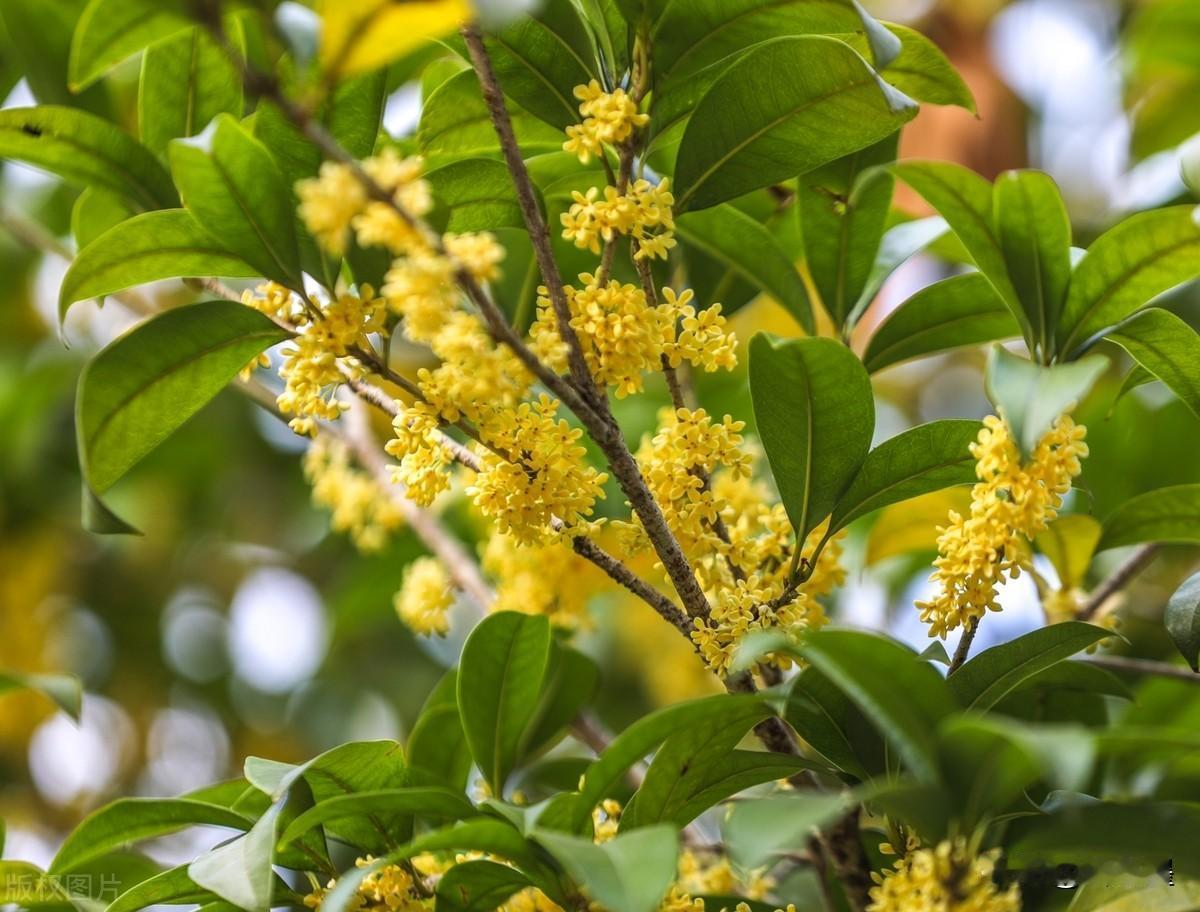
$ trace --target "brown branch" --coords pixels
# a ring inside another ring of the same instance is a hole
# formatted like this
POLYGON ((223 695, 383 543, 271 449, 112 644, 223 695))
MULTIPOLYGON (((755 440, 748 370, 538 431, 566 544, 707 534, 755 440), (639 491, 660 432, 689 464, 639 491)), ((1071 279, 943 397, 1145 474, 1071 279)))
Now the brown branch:
POLYGON ((947 675, 956 671, 966 662, 972 644, 982 618, 971 618, 965 627, 948 668, 947 675))
POLYGON ((1163 662, 1124 656, 1094 656, 1083 659, 1085 662, 1114 671, 1184 680, 1196 684, 1200 684, 1200 675, 1184 667, 1163 662))
POLYGON ((1142 546, 1138 549, 1108 577, 1097 586, 1077 614, 1078 619, 1086 621, 1091 620, 1099 611, 1110 597, 1125 587, 1136 576, 1149 565, 1158 552, 1160 546, 1154 542, 1142 546))

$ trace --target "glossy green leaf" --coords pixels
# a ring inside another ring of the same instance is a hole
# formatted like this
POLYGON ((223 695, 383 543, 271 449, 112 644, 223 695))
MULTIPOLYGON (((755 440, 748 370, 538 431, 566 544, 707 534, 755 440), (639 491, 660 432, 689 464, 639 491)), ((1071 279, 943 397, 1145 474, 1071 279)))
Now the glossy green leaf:
POLYGON ((518 761, 522 738, 535 713, 550 659, 551 632, 547 618, 514 612, 500 612, 487 617, 473 630, 463 649, 457 683, 458 705, 466 737, 476 764, 492 786, 493 794, 501 795, 508 776, 518 761))
POLYGON ((1060 416, 1076 407, 1107 367, 1107 359, 1101 356, 1093 356, 1071 363, 1043 366, 1011 353, 997 344, 990 352, 986 374, 986 386, 989 397, 1007 423, 1023 454, 1027 456, 1032 453, 1043 436, 1060 416))
POLYGON ((630 912, 654 912, 675 878, 678 852, 678 835, 672 826, 660 825, 621 834, 605 843, 594 844, 591 840, 548 831, 536 832, 535 837, 586 891, 588 896, 605 908, 630 912))
POLYGON ((109 121, 73 108, 54 106, 11 108, 0 111, 0 157, 18 160, 50 172, 77 185, 103 188, 123 196, 143 209, 155 209, 178 205, 178 198, 169 176, 150 151, 109 121))
POLYGON ((948 677, 950 688, 961 705, 970 709, 986 710, 1027 679, 1113 634, 1101 627, 1077 621, 1068 621, 1039 629, 983 651, 965 663, 948 677))
POLYGON ((205 133, 191 140, 174 140, 170 145, 171 169, 187 209, 213 238, 237 252, 261 274, 291 287, 300 287, 300 267, 293 215, 289 202, 291 198, 279 167, 266 147, 229 115, 221 115, 205 133))
POLYGON ((1200 334, 1176 315, 1160 308, 1148 308, 1123 323, 1106 337, 1122 347, 1143 367, 1175 393, 1196 415, 1200 418, 1200 334))
POLYGON ((805 172, 882 140, 916 115, 916 104, 883 82, 860 55, 839 40, 818 36, 774 38, 756 46, 727 68, 698 103, 683 135, 676 165, 677 210, 702 209, 805 172))
POLYGON ((888 316, 871 337, 863 359, 868 370, 873 373, 896 363, 957 348, 1018 336, 1021 330, 1011 311, 998 296, 990 282, 980 273, 972 272, 935 282, 913 295, 888 316))
POLYGON ((1017 739, 1011 736, 1011 727, 989 717, 951 716, 938 733, 938 750, 946 788, 951 795, 956 819, 966 829, 971 829, 989 816, 1006 810, 1039 775, 1040 769, 1037 757, 1017 739))
POLYGON ((1059 517, 1035 537, 1035 546, 1051 561, 1059 578, 1060 588, 1077 588, 1082 586, 1102 531, 1100 521, 1082 513, 1059 517))
POLYGON ((1014 688, 1005 699, 995 706, 1002 707, 1006 701, 1024 694, 1043 696, 1047 693, 1068 691, 1116 697, 1125 700, 1134 700, 1134 694, 1120 678, 1108 671, 1086 661, 1061 661, 1028 677, 1014 688))
POLYGON ((81 250, 65 272, 59 292, 59 318, 64 321, 71 304, 162 279, 201 276, 249 277, 259 275, 259 271, 229 251, 198 224, 190 213, 182 209, 164 209, 141 214, 115 225, 81 250))
POLYGON ((456 864, 439 879, 437 886, 437 908, 453 912, 488 912, 500 906, 514 894, 530 886, 530 879, 514 868, 486 860, 475 860, 456 864))
POLYGON ((1200 869, 1200 847, 1193 835, 1200 830, 1200 807, 1162 802, 1132 802, 1125 804, 1106 802, 1089 802, 1069 805, 1049 814, 1013 821, 1006 854, 1011 865, 1023 867, 1039 863, 1052 865, 1066 863, 1079 865, 1121 859, 1124 863, 1138 862, 1154 866, 1173 860, 1176 870, 1193 873, 1200 869))
POLYGON ((699 212, 686 213, 677 220, 677 233, 682 240, 716 260, 737 276, 778 301, 809 334, 813 331, 813 313, 804 285, 792 261, 769 230, 761 223, 731 205, 721 205, 699 212))
POLYGON ((937 782, 936 730, 938 723, 954 709, 950 690, 940 674, 908 648, 884 636, 849 630, 822 630, 809 637, 799 649, 800 654, 844 692, 875 725, 879 731, 896 749, 916 778, 925 782, 937 782), (887 668, 886 676, 875 670, 887 668))
POLYGON ((33 690, 47 697, 78 722, 82 708, 82 686, 80 680, 73 675, 41 673, 24 673, 7 670, 0 670, 0 695, 11 690, 33 690))
POLYGON ((71 228, 77 249, 81 250, 106 231, 135 214, 137 210, 122 197, 112 191, 88 186, 79 195, 72 209, 71 228))
POLYGON ((188 799, 146 798, 124 798, 106 805, 85 818, 63 842, 49 869, 53 874, 65 874, 126 844, 163 835, 196 825, 220 826, 242 831, 248 829, 253 821, 227 808, 188 799))
POLYGON ((448 210, 444 230, 456 233, 482 231, 510 227, 524 229, 524 223, 511 176, 503 163, 490 159, 464 159, 430 171, 425 175, 439 204, 448 210))
POLYGON ((61 906, 70 902, 71 894, 58 880, 35 865, 27 862, 11 860, 0 860, 0 901, 6 905, 14 905, 24 908, 36 908, 40 906, 61 906))
MULTIPOLYGON (((914 29, 891 23, 886 23, 887 30, 900 40, 900 52, 886 66, 879 68, 881 77, 905 94, 919 102, 962 107, 972 113, 976 113, 976 105, 970 89, 946 56, 932 40, 914 29)), ((861 33, 839 36, 861 52, 867 47, 867 39, 861 33)))
POLYGON ((200 856, 188 866, 187 873, 193 882, 247 912, 267 912, 271 907, 275 835, 280 809, 276 804, 262 816, 247 833, 200 856))
POLYGON ((369 819, 373 816, 400 814, 408 816, 416 815, 429 820, 452 820, 468 818, 477 814, 475 807, 460 794, 444 788, 406 788, 356 792, 323 800, 293 819, 280 836, 279 843, 284 846, 291 844, 314 827, 349 818, 369 819))
POLYGON ((885 281, 907 260, 945 235, 949 229, 945 221, 938 215, 897 224, 884 233, 875 258, 860 296, 851 309, 848 320, 851 325, 855 324, 875 298, 885 281))
MULTIPOLYGON (((466 70, 449 78, 430 95, 422 109, 417 135, 418 146, 423 154, 431 158, 444 157, 450 159, 478 157, 498 153, 499 144, 475 74, 472 70, 466 70)), ((563 133, 510 103, 509 108, 518 144, 526 156, 542 153, 561 151, 563 142, 563 133)))
MULTIPOLYGON (((573 3, 545 3, 534 14, 521 16, 511 25, 485 36, 485 45, 492 59, 498 81, 506 94, 529 113, 560 130, 581 120, 573 89, 597 77, 587 27, 573 3)), ((465 57, 465 45, 456 39, 452 44, 465 57)))
POLYGON ((838 342, 823 338, 780 340, 761 333, 752 338, 750 349, 750 383, 757 428, 783 502, 800 541, 827 517, 859 471, 869 449, 874 425, 874 404, 868 375, 856 356, 838 342))
POLYGON ((996 232, 1009 275, 1030 331, 1030 337, 1039 348, 1052 346, 1059 317, 1071 278, 1071 227, 1067 210, 1054 180, 1043 172, 1031 170, 1011 170, 1000 174, 994 185, 993 216, 996 232))
POLYGON ((1200 573, 1191 575, 1172 595, 1164 612, 1164 624, 1175 645, 1193 670, 1200 673, 1200 573))
POLYGON ((450 669, 428 698, 410 733, 407 745, 408 762, 412 769, 443 783, 451 788, 461 790, 465 788, 472 761, 457 703, 457 670, 450 669))
POLYGON ((951 486, 972 483, 976 480, 974 459, 970 452, 970 445, 976 438, 981 426, 977 421, 945 419, 918 426, 891 438, 870 451, 850 486, 837 502, 832 514, 830 530, 835 532, 858 518, 883 507, 951 486))
POLYGON ((796 36, 829 33, 864 32, 869 38, 876 65, 881 67, 890 63, 901 49, 898 39, 851 0, 695 0, 666 0, 654 25, 652 40, 656 78, 659 84, 681 85, 694 78, 696 73, 712 64, 762 41, 765 36, 796 36))
POLYGON ((86 0, 8 0, 0 6, 0 30, 7 33, 4 42, 8 81, 14 84, 18 78, 24 78, 38 103, 70 105, 104 115, 111 110, 110 97, 103 87, 93 87, 82 93, 72 93, 67 84, 68 61, 72 36, 86 0), (13 40, 12 36, 20 36, 19 40, 13 40))
POLYGON ((584 653, 553 641, 540 698, 521 738, 518 754, 523 757, 539 754, 553 746, 566 732, 567 728, 594 699, 600 686, 600 667, 584 653))
POLYGON ((1104 529, 1097 551, 1130 545, 1152 542, 1192 544, 1200 544, 1200 483, 1160 488, 1129 499, 1104 520, 1104 529))
POLYGON ((799 179, 797 197, 803 234, 806 263, 823 305, 837 327, 844 326, 867 284, 883 235, 894 183, 890 176, 875 181, 851 202, 850 194, 859 174, 865 169, 895 160, 899 137, 899 132, 881 141, 808 172, 799 179))
POLYGON ((815 794, 783 794, 768 798, 739 802, 733 809, 722 828, 723 839, 730 853, 742 868, 749 870, 768 862, 777 854, 790 851, 804 851, 814 831, 833 820, 851 805, 852 799, 847 795, 815 794))
POLYGON ((214 898, 214 894, 200 887, 188 876, 187 865, 180 865, 145 880, 122 893, 108 905, 104 912, 134 912, 160 904, 192 904, 203 903, 214 898))
POLYGON ((227 113, 239 118, 244 108, 240 76, 228 57, 203 28, 194 27, 148 46, 143 56, 138 99, 138 122, 142 142, 155 153, 165 154, 169 140, 199 134, 218 114, 227 113))
POLYGON ((114 66, 152 43, 186 28, 193 21, 188 17, 189 5, 185 0, 90 0, 77 22, 71 49, 69 77, 72 88, 78 91, 97 79, 114 66))
POLYGON ((236 302, 214 301, 168 311, 141 324, 111 343, 91 360, 81 373, 76 408, 76 423, 81 465, 86 479, 96 491, 102 493, 216 395, 258 353, 287 337, 287 333, 257 312, 236 302))
POLYGON ((614 738, 598 759, 590 765, 584 777, 578 798, 574 803, 573 829, 580 832, 590 820, 591 809, 602 800, 625 772, 673 734, 684 729, 705 727, 714 719, 724 717, 740 705, 747 708, 761 703, 761 697, 723 694, 678 704, 654 712, 636 721, 614 738))
POLYGON ((1123 220, 1095 240, 1075 269, 1058 329, 1058 350, 1062 356, 1073 357, 1103 331, 1119 323, 1162 293, 1200 274, 1200 227, 1194 219, 1193 206, 1175 206, 1136 214, 1123 220))

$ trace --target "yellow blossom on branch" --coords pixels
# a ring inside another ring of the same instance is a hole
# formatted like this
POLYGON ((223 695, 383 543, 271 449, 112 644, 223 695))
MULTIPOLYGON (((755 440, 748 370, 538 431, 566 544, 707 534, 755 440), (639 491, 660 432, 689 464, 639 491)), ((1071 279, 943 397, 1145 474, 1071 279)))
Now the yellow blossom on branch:
POLYGON ((580 124, 568 126, 566 131, 568 138, 563 146, 564 150, 576 155, 582 164, 587 164, 593 156, 602 156, 604 144, 618 144, 629 138, 635 129, 645 125, 649 120, 649 114, 638 113, 634 100, 620 87, 610 93, 606 92, 596 80, 592 80, 586 85, 577 86, 574 90, 575 97, 580 101, 579 112, 584 119, 580 124))
POLYGON ((305 454, 303 465, 305 474, 311 484, 313 502, 331 511, 331 529, 348 534, 357 548, 365 552, 376 552, 383 546, 389 534, 401 528, 405 522, 401 510, 370 475, 352 467, 347 445, 320 434, 305 454))
POLYGON ((918 848, 907 853, 882 875, 871 872, 876 884, 870 891, 871 902, 867 912, 914 912, 918 910, 937 910, 941 912, 1019 912, 1021 905, 1019 887, 1015 884, 1002 891, 993 880, 996 852, 973 855, 962 840, 942 842, 933 848, 918 848))
POLYGON ((443 636, 449 631, 448 612, 454 601, 452 585, 443 565, 435 558, 426 556, 415 559, 406 569, 401 587, 394 598, 395 608, 400 619, 417 634, 428 636, 434 635, 443 636))

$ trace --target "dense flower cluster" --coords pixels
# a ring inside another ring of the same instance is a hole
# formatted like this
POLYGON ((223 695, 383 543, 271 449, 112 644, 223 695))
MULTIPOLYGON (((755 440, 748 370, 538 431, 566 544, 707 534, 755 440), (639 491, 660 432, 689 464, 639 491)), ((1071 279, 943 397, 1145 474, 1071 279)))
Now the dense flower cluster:
POLYGON ((393 437, 385 446, 385 451, 400 461, 390 468, 393 480, 404 485, 406 495, 419 506, 430 506, 439 494, 448 489, 450 484, 449 469, 452 459, 446 448, 439 426, 439 416, 428 403, 416 403, 407 407, 397 402, 397 415, 393 422, 393 437))
POLYGON ((601 241, 610 242, 619 235, 631 237, 637 242, 636 258, 656 257, 666 259, 668 253, 675 245, 672 207, 674 199, 668 178, 662 178, 657 185, 643 178, 635 181, 623 191, 608 185, 602 193, 594 186, 585 192, 573 191, 573 204, 561 217, 564 238, 573 242, 576 247, 599 254, 601 241))
MULTIPOLYGON (((359 885, 347 908, 352 912, 432 912, 435 900, 422 889, 411 871, 399 865, 386 865, 367 875, 359 885)), ((314 910, 319 909, 327 894, 336 884, 336 880, 330 880, 325 888, 317 888, 303 898, 304 906, 314 910)), ((375 860, 370 856, 356 859, 356 867, 364 868, 372 864, 375 860)))
POLYGON ((576 554, 567 541, 553 541, 543 544, 523 544, 511 535, 495 531, 482 546, 482 568, 495 582, 495 597, 491 606, 493 611, 517 611, 529 614, 544 614, 550 618, 555 627, 566 630, 590 626, 586 608, 588 600, 603 584, 598 573, 588 561, 576 554))
POLYGON ((353 467, 348 449, 344 444, 325 435, 319 435, 307 451, 303 463, 305 474, 312 488, 312 498, 315 503, 331 511, 330 525, 333 530, 348 534, 356 547, 365 552, 374 552, 383 547, 389 535, 403 526, 404 517, 399 507, 370 475, 353 467))
POLYGON ((444 636, 449 630, 448 612, 454 601, 454 596, 451 582, 441 562, 431 557, 420 557, 410 563, 406 569, 401 587, 395 597, 395 608, 402 621, 416 633, 427 636, 432 635, 444 636))
POLYGON ((881 875, 871 872, 876 884, 870 891, 871 902, 867 912, 1018 912, 1021 906, 1019 888, 1016 883, 1004 890, 999 889, 993 880, 996 852, 973 855, 962 840, 942 842, 933 848, 915 848, 897 860, 893 868, 881 875))
POLYGON ((618 144, 627 140, 636 128, 644 126, 649 120, 649 114, 638 113, 636 103, 621 87, 608 94, 595 79, 574 89, 574 96, 580 101, 579 112, 584 119, 580 124, 568 126, 566 131, 568 138, 563 147, 565 151, 577 155, 581 163, 586 164, 594 157, 602 155, 604 144, 618 144))
POLYGON ((930 636, 945 637, 948 632, 981 618, 988 610, 1000 610, 996 601, 997 585, 1006 577, 1016 577, 1027 559, 1028 542, 1052 522, 1088 451, 1083 439, 1087 430, 1064 413, 1038 443, 1028 462, 1024 463, 1007 423, 989 415, 972 449, 979 481, 973 488, 971 510, 967 518, 951 511, 949 525, 941 530, 933 580, 940 588, 933 599, 916 603, 923 621, 930 625, 930 636))

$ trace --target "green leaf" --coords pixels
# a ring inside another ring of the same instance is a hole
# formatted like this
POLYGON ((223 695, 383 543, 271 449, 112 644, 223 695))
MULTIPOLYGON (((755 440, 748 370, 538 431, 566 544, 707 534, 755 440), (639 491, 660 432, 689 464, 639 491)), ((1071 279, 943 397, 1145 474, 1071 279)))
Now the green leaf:
POLYGON ((1156 912, 1193 912, 1200 907, 1200 881, 1173 876, 1169 880, 1157 872, 1138 874, 1106 870, 1102 876, 1092 876, 1082 883, 1072 899, 1068 912, 1133 912, 1152 909, 1156 912))
POLYGON ((1058 350, 1062 356, 1074 357, 1099 334, 1120 322, 1163 292, 1200 275, 1200 225, 1193 219, 1193 206, 1175 206, 1136 214, 1125 219, 1099 237, 1076 266, 1058 329, 1058 350))
POLYGON ((458 233, 499 229, 508 227, 524 229, 524 223, 512 179, 503 163, 490 159, 464 159, 430 171, 425 175, 439 204, 449 209, 444 231, 458 233))
POLYGON ((134 215, 137 210, 127 203, 124 198, 111 191, 88 186, 79 194, 72 209, 71 230, 76 242, 76 247, 81 250, 110 228, 134 215))
MULTIPOLYGON (((529 113, 559 130, 582 120, 572 90, 596 77, 591 44, 586 26, 574 4, 567 2, 545 3, 535 14, 521 16, 511 25, 485 37, 485 46, 491 56, 498 81, 505 93, 529 113)), ((466 58, 463 42, 456 40, 451 45, 466 58)))
POLYGON ((81 493, 81 525, 88 532, 101 535, 142 535, 141 531, 113 512, 101 499, 85 480, 81 493))
POLYGON ((834 819, 851 805, 852 798, 845 794, 809 794, 797 795, 781 794, 769 798, 746 801, 736 804, 722 828, 723 838, 732 857, 745 870, 753 869, 771 860, 776 854, 787 851, 803 851, 814 831, 834 819))
POLYGON ((850 734, 851 729, 862 717, 843 691, 821 672, 809 666, 797 676, 791 688, 785 716, 787 721, 809 747, 834 766, 856 779, 865 780, 871 775, 862 761, 850 734))
POLYGON ((1081 514, 1061 516, 1035 537, 1035 546, 1051 561, 1059 578, 1060 588, 1077 588, 1082 586, 1102 531, 1101 524, 1093 517, 1081 514))
POLYGON ((851 202, 850 194, 859 174, 865 169, 895 160, 899 137, 898 132, 878 142, 808 172, 798 180, 798 199, 807 265, 824 307, 837 327, 845 326, 867 284, 883 235, 894 184, 890 176, 874 182, 851 202))
POLYGON ((59 317, 62 322, 73 303, 163 279, 202 276, 249 277, 259 275, 259 271, 229 251, 200 226, 188 211, 181 209, 163 209, 140 214, 113 226, 80 251, 64 274, 59 295, 59 317))
POLYGON ((286 332, 252 309, 235 302, 214 301, 171 310, 150 319, 111 343, 91 360, 81 373, 76 408, 76 424, 81 465, 85 476, 95 491, 102 493, 216 395, 256 354, 287 337, 286 332))
MULTIPOLYGON (((891 171, 920 195, 944 218, 967 251, 980 271, 992 284, 996 292, 1018 320, 1024 319, 1024 312, 1009 276, 1004 252, 993 224, 993 189, 987 180, 963 166, 946 162, 920 161, 904 161, 890 167, 891 171)), ((879 172, 865 174, 856 192, 865 192, 870 182, 880 178, 879 172)))
POLYGON ((830 528, 833 533, 862 516, 886 506, 944 488, 976 481, 974 457, 970 454, 970 444, 975 441, 981 426, 978 421, 947 419, 932 422, 910 429, 884 442, 869 453, 851 485, 839 499, 833 511, 830 528))
POLYGON ((240 75, 224 52, 202 27, 194 27, 148 46, 143 57, 138 98, 138 121, 142 142, 155 153, 165 154, 170 139, 195 136, 216 116, 225 112, 239 118, 243 110, 243 97, 240 75))
POLYGON ((1003 712, 1004 705, 1011 700, 1022 695, 1032 695, 1039 698, 1048 693, 1071 691, 1095 695, 1111 696, 1126 700, 1134 700, 1134 694, 1120 678, 1100 667, 1085 661, 1062 661, 1030 676, 1015 687, 1006 698, 996 705, 998 712, 1003 712))
POLYGON ((762 41, 764 37, 863 32, 868 36, 876 65, 881 67, 889 63, 901 49, 900 42, 856 3, 848 0, 710 0, 666 0, 652 32, 655 77, 659 85, 682 85, 692 79, 698 71, 762 41))
POLYGON ((1024 681, 1101 640, 1113 635, 1111 631, 1101 627, 1077 621, 1069 621, 1039 629, 983 651, 965 663, 948 677, 950 688, 961 705, 969 709, 987 710, 1024 681))
POLYGON ((968 831, 990 816, 1004 812, 1040 774, 1038 759, 1030 750, 1011 735, 1010 726, 988 717, 957 715, 947 719, 939 732, 939 756, 947 790, 950 794, 956 820, 968 831))
POLYGON ((724 71, 697 105, 683 135, 676 166, 677 211, 705 208, 802 173, 880 141, 916 115, 916 104, 883 82, 859 54, 836 39, 816 36, 774 38, 755 46, 724 71))
POLYGON ((869 378, 860 361, 845 346, 826 338, 782 340, 760 333, 751 340, 749 374, 756 424, 781 498, 800 542, 828 516, 859 470, 869 450, 874 424, 874 405, 869 378))
POLYGON ((1103 533, 1096 551, 1149 542, 1191 544, 1200 544, 1200 483, 1160 488, 1127 500, 1105 519, 1103 533))
POLYGON ((542 688, 542 694, 521 738, 518 755, 525 758, 544 752, 563 736, 567 728, 594 699, 599 688, 600 670, 595 661, 578 651, 554 641, 542 688))
POLYGON ((1103 356, 1091 356, 1072 363, 1043 366, 1011 353, 997 344, 990 352, 986 374, 986 386, 989 397, 1007 423, 1024 456, 1032 453, 1041 439, 1059 417, 1075 408, 1109 364, 1103 356))
POLYGON ((1164 624, 1175 645, 1193 670, 1200 673, 1200 572, 1188 578, 1175 592, 1168 602, 1164 615, 1164 624))
POLYGON ((677 233, 681 239, 724 265, 728 270, 778 301, 808 333, 812 333, 814 324, 812 310, 804 285, 793 263, 770 231, 758 221, 731 205, 721 205, 701 212, 686 213, 677 219, 677 233))
POLYGON ((281 807, 275 805, 262 816, 246 834, 217 847, 202 855, 188 866, 188 876, 199 886, 207 889, 246 912, 269 912, 274 874, 272 863, 274 858, 275 830, 281 807))
POLYGON ((488 912, 500 906, 513 895, 530 886, 530 879, 514 868, 486 860, 475 860, 456 864, 442 876, 437 885, 437 908, 455 912, 488 912))
MULTIPOLYGON (((977 109, 972 93, 958 72, 934 42, 916 30, 900 25, 886 22, 886 28, 900 40, 900 53, 880 70, 880 74, 888 83, 915 100, 933 104, 958 106, 974 114, 977 109)), ((867 43, 861 34, 840 36, 860 52, 867 43)))
MULTIPOLYGON (((497 153, 499 145, 486 105, 482 98, 477 77, 472 70, 466 70, 449 78, 433 91, 423 107, 417 133, 418 148, 426 157, 467 158, 497 153)), ((563 133, 510 103, 509 110, 518 144, 526 157, 542 152, 556 152, 562 149, 563 133)))
POLYGON ((1157 866, 1171 859, 1177 871, 1194 872, 1200 867, 1200 847, 1193 835, 1200 830, 1200 807, 1162 802, 1132 802, 1128 804, 1089 802, 1068 805, 1050 814, 1013 821, 1006 854, 1009 863, 1018 868, 1040 863, 1052 865, 1060 863, 1081 864, 1110 862, 1114 858, 1157 866))
POLYGON ((49 869, 53 874, 65 874, 126 844, 163 835, 196 825, 220 826, 245 831, 254 821, 225 807, 189 799, 125 798, 111 803, 94 812, 82 821, 63 842, 49 869))
POLYGON ((451 668, 430 695, 410 733, 407 745, 408 760, 410 767, 454 789, 465 789, 472 761, 457 704, 457 671, 451 668))
POLYGON ((949 688, 937 671, 905 646, 884 636, 849 630, 822 630, 808 637, 799 650, 800 654, 848 695, 899 753, 918 780, 936 783, 938 776, 935 730, 940 721, 953 710, 953 701, 949 688), (877 669, 887 669, 887 674, 880 674, 877 669))
POLYGON ((886 280, 901 265, 916 254, 945 235, 948 230, 947 222, 938 215, 897 224, 885 232, 863 289, 857 301, 851 309, 848 320, 853 326, 873 301, 886 280))
MULTIPOLYGON (((47 697, 78 722, 82 708, 82 686, 80 681, 75 675, 24 673, 0 669, 0 694, 13 690, 33 690, 47 697)), ((0 832, 0 850, 2 847, 2 832, 0 832)))
POLYGON ((1071 226, 1064 202, 1053 179, 1043 172, 1031 170, 1011 170, 1000 174, 994 185, 993 216, 997 235, 1010 278, 1030 330, 1030 339, 1040 348, 1053 348, 1056 328, 1071 278, 1071 226))
POLYGON ((1148 308, 1123 323, 1106 337, 1122 347, 1143 367, 1175 393, 1196 415, 1200 418, 1200 334, 1176 315, 1160 308, 1148 308))
POLYGON ((691 728, 705 728, 715 719, 725 717, 736 709, 761 704, 762 697, 755 696, 722 694, 690 701, 655 711, 633 723, 614 739, 597 760, 592 763, 585 774, 574 809, 573 829, 580 832, 589 821, 592 808, 602 800, 626 771, 675 732, 691 728))
POLYGON ((1011 311, 997 295, 991 283, 981 273, 971 272, 935 282, 910 297, 885 319, 870 339, 863 360, 870 373, 903 361, 956 348, 1018 336, 1021 330, 1011 311))
POLYGON ((494 795, 502 795, 507 777, 518 761, 522 737, 534 715, 548 668, 551 640, 548 618, 513 612, 500 612, 487 617, 474 629, 464 645, 457 684, 458 704, 466 737, 476 764, 491 785, 494 795))
MULTIPOLYGON (((750 728, 772 715, 766 704, 729 703, 724 708, 724 712, 709 719, 706 724, 681 730, 668 737, 656 754, 641 785, 622 814, 621 831, 667 822, 683 827, 707 807, 700 808, 691 816, 683 819, 682 811, 697 794, 715 785, 716 765, 728 757, 750 728)), ((729 792, 716 798, 728 797, 729 792)))
POLYGON ((68 60, 72 36, 85 0, 8 0, 0 6, 0 21, 7 36, 4 40, 8 82, 14 83, 23 76, 38 103, 62 104, 85 109, 100 114, 107 114, 112 106, 108 92, 103 87, 94 87, 81 94, 71 92, 67 84, 68 60))
POLYGON ((59 881, 31 863, 21 861, 3 860, 0 864, 0 903, 7 905, 12 904, 27 908, 50 905, 59 907, 70 902, 72 896, 59 881))
POLYGON ((586 839, 547 831, 536 832, 535 837, 586 891, 589 897, 605 908, 630 912, 654 912, 675 878, 678 852, 678 835, 673 827, 662 825, 637 830, 597 845, 586 839))
POLYGON ((78 91, 93 82, 114 66, 152 43, 185 28, 190 24, 187 0, 91 0, 80 16, 73 39, 70 58, 69 79, 72 89, 78 91))
POLYGON ((261 274, 294 288, 300 286, 300 266, 289 189, 268 149, 229 115, 220 115, 204 134, 191 140, 174 140, 169 147, 172 172, 187 208, 214 239, 243 256, 261 274))
POLYGON ((187 874, 188 865, 179 865, 138 883, 118 896, 103 912, 134 912, 160 904, 194 904, 207 902, 215 897, 213 893, 196 885, 187 874))
POLYGON ((156 209, 178 205, 178 198, 169 176, 150 151, 109 121, 73 108, 54 106, 42 106, 31 108, 12 108, 0 111, 0 157, 18 160, 50 172, 76 185, 106 189, 125 197, 142 209, 156 209))
POLYGON ((299 815, 287 825, 279 840, 281 846, 288 846, 316 826, 350 818, 367 818, 373 815, 415 815, 434 820, 456 820, 474 816, 478 813, 474 806, 461 795, 448 789, 431 787, 390 789, 357 792, 324 800, 299 815))

